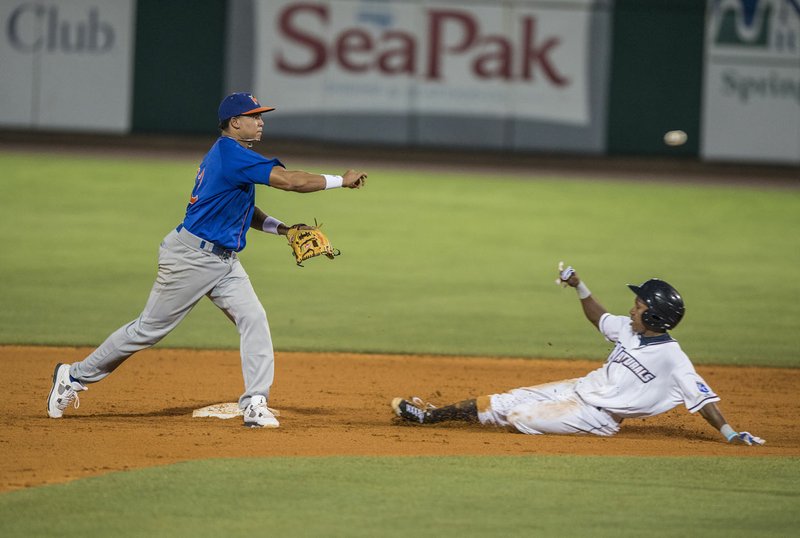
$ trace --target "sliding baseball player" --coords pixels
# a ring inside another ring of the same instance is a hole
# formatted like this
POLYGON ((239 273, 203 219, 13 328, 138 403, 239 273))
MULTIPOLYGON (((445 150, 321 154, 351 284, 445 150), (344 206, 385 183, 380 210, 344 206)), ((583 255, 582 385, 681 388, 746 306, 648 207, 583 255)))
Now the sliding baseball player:
POLYGON ((697 412, 729 442, 747 445, 763 445, 766 441, 745 431, 733 430, 716 404, 721 400, 694 368, 690 360, 668 331, 675 328, 684 316, 685 308, 682 297, 670 284, 658 279, 650 279, 640 286, 628 285, 636 297, 628 316, 612 315, 597 301, 572 268, 560 264, 557 283, 575 288, 587 319, 615 346, 603 366, 581 378, 513 389, 508 392, 479 397, 438 408, 415 397, 409 400, 395 398, 391 405, 397 416, 412 423, 429 424, 452 420, 458 420, 508 428, 527 434, 589 434, 608 436, 617 434, 624 419, 659 415, 681 404, 691 413, 697 412))

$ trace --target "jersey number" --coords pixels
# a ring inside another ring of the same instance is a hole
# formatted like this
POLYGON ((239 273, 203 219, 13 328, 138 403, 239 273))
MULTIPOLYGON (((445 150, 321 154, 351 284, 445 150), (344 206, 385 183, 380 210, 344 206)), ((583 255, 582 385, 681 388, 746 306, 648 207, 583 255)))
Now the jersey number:
POLYGON ((195 185, 192 192, 189 203, 191 205, 197 202, 200 197, 196 194, 203 180, 204 174, 204 168, 199 168, 196 176, 195 185))

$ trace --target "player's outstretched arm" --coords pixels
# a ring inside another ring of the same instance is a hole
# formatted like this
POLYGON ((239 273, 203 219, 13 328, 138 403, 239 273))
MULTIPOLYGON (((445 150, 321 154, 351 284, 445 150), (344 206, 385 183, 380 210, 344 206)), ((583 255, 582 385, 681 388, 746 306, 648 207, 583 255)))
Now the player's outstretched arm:
POLYGON ((341 187, 357 189, 365 185, 367 177, 366 173, 349 169, 342 175, 317 174, 296 170, 287 170, 279 166, 274 166, 271 171, 269 181, 271 187, 286 191, 306 193, 341 187))
POLYGON ((565 287, 568 286, 575 288, 578 294, 585 316, 595 327, 599 327, 599 321, 603 314, 608 312, 598 301, 596 301, 588 288, 580 279, 577 274, 571 266, 564 268, 564 262, 560 262, 558 267, 559 275, 556 283, 565 287))
POLYGON ((703 406, 699 411, 700 415, 711 425, 718 430, 726 438, 729 443, 746 445, 751 446, 759 446, 765 444, 766 441, 747 432, 736 432, 729 426, 715 402, 711 402, 703 406))

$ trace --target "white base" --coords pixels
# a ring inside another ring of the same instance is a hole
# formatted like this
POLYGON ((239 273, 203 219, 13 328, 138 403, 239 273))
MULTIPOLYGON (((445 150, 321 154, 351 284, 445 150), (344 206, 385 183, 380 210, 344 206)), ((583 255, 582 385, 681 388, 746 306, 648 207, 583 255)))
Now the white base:
MULTIPOLYGON (((223 419, 228 419, 242 416, 243 412, 238 406, 238 402, 227 402, 210 405, 199 409, 195 409, 192 414, 192 418, 204 418, 211 417, 223 419)), ((280 412, 272 408, 268 408, 273 415, 277 417, 280 416, 280 412)))

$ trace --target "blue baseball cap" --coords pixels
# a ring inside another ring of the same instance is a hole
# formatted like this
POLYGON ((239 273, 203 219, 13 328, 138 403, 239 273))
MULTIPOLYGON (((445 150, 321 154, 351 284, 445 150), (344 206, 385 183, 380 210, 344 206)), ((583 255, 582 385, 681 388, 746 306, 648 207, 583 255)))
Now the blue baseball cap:
POLYGON ((272 111, 275 107, 262 106, 254 96, 248 93, 241 92, 231 94, 224 98, 220 104, 218 111, 218 118, 220 123, 236 116, 261 113, 272 111))

